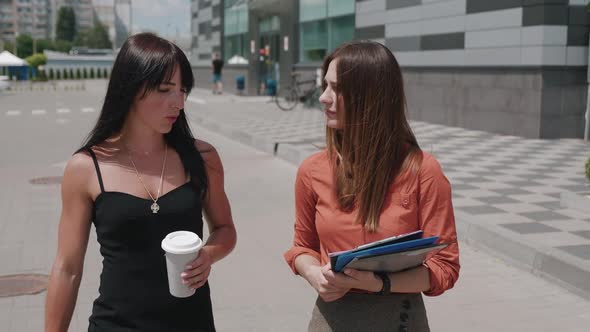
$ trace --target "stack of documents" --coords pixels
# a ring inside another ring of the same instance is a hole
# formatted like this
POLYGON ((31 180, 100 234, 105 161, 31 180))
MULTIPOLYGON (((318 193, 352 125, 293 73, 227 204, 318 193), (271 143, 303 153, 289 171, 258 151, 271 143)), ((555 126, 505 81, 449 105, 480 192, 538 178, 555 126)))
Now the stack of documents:
POLYGON ((422 264, 428 254, 438 252, 449 244, 436 244, 438 236, 422 238, 423 233, 421 230, 415 232, 404 234, 370 243, 363 245, 351 250, 331 253, 329 254, 332 270, 336 272, 341 272, 347 268, 367 271, 382 272, 395 272, 400 271, 418 266, 422 264))

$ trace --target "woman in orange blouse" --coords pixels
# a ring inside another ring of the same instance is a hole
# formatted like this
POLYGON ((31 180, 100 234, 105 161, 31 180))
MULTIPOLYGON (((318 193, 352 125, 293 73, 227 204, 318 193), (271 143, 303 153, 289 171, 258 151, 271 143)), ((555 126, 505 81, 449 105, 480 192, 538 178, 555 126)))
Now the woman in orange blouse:
POLYGON ((296 196, 296 221, 293 247, 285 253, 285 259, 295 273, 303 277, 319 293, 309 326, 309 331, 430 331, 421 294, 436 296, 453 287, 458 278, 460 265, 450 185, 435 158, 420 149, 405 114, 406 104, 400 67, 391 52, 381 44, 370 42, 354 42, 342 45, 326 58, 323 65, 324 89, 319 101, 324 105, 327 119, 327 149, 311 156, 302 163, 298 171, 295 188, 296 196), (327 253, 351 249, 363 244, 422 229, 424 236, 439 236, 439 242, 448 243, 448 247, 429 257, 422 266, 400 272, 387 274, 347 269, 342 273, 335 273, 331 269, 327 253))

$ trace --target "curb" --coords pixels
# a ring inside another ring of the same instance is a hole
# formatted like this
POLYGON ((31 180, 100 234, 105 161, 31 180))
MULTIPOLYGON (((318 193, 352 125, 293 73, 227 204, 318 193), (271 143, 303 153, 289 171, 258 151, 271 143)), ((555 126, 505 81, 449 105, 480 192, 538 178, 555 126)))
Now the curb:
MULTIPOLYGON (((590 269, 584 261, 564 254, 554 249, 540 245, 532 246, 522 242, 522 238, 496 227, 491 226, 482 217, 474 216, 459 210, 455 209, 457 232, 459 241, 496 256, 513 266, 556 284, 585 299, 590 300, 590 269)), ((301 149, 300 145, 276 142, 262 136, 254 136, 229 126, 225 126, 202 117, 194 116, 193 121, 202 126, 219 133, 227 137, 284 160, 295 166, 299 165, 311 152, 301 149)))

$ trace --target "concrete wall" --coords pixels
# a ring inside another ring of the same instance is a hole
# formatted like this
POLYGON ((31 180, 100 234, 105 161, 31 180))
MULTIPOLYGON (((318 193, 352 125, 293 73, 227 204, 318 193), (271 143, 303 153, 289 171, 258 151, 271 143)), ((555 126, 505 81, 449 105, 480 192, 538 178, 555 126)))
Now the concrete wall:
MULTIPOLYGON (((246 79, 246 84, 248 84, 248 67, 245 65, 225 65, 222 72, 222 80, 224 87, 224 92, 233 94, 237 93, 235 76, 244 75, 246 79)), ((212 71, 211 67, 199 66, 193 66, 193 73, 195 76, 195 87, 210 90, 212 89, 212 71)), ((245 93, 247 92, 248 87, 247 85, 245 93)))
POLYGON ((584 68, 531 69, 491 68, 486 69, 448 68, 439 69, 429 68, 405 68, 403 71, 410 119, 419 120, 503 134, 537 138, 583 137, 584 116, 586 101, 586 73, 584 68))

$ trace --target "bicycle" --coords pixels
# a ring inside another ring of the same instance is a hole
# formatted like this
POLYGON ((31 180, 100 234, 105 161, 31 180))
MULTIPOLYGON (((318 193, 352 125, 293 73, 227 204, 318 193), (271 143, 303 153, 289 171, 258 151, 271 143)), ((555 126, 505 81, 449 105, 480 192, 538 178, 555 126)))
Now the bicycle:
POLYGON ((292 110, 300 102, 309 108, 314 108, 321 109, 321 105, 319 102, 319 98, 322 92, 320 88, 317 85, 315 79, 299 81, 298 82, 297 77, 302 74, 298 72, 293 72, 291 75, 291 85, 283 89, 280 89, 276 95, 275 100, 276 103, 279 108, 284 111, 292 110), (310 87, 304 90, 300 87, 304 85, 310 85, 310 87))

